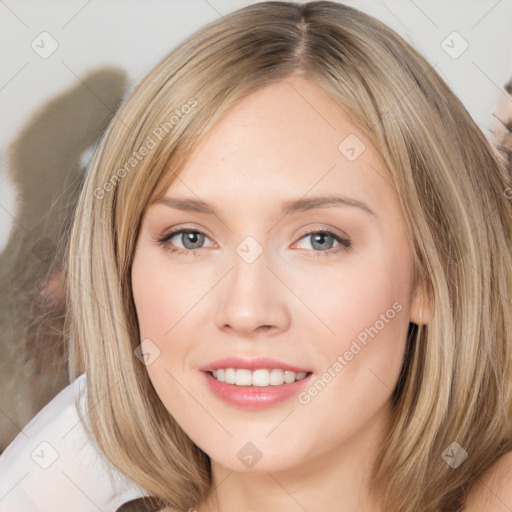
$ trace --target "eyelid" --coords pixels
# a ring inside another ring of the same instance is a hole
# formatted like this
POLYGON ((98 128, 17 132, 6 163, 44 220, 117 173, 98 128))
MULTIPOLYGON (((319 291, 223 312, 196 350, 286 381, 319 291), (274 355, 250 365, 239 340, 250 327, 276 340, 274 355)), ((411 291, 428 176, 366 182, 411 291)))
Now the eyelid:
POLYGON ((163 234, 155 236, 155 241, 160 242, 168 239, 182 232, 196 232, 204 235, 210 239, 212 238, 201 228, 197 228, 196 226, 186 225, 179 225, 166 229, 163 234))
POLYGON ((309 234, 316 233, 325 233, 331 235, 340 239, 345 239, 350 241, 350 237, 348 235, 333 227, 328 227, 324 228, 316 226, 317 227, 309 228, 305 231, 301 233, 299 239, 300 239, 309 234))

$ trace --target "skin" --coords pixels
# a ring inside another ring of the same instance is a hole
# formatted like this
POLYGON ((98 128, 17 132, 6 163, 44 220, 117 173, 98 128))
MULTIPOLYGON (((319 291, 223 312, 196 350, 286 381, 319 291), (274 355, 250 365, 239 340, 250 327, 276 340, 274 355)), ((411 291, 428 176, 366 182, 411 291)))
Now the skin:
POLYGON ((317 511, 321 510, 380 511, 379 505, 368 492, 367 479, 389 411, 389 401, 401 368, 409 322, 427 323, 431 312, 423 289, 412 286, 413 258, 406 233, 406 224, 387 168, 371 142, 354 126, 346 113, 315 84, 299 76, 259 89, 228 110, 193 153, 179 176, 166 192, 166 197, 184 197, 204 200, 216 207, 217 215, 184 211, 161 204, 150 204, 144 215, 132 269, 133 291, 142 339, 149 338, 161 351, 146 370, 162 402, 191 439, 211 457, 215 491, 199 511, 317 511), (372 325, 397 302, 402 308, 308 404, 300 404, 296 396, 264 410, 245 410, 226 404, 210 392, 197 368, 217 359, 234 355, 273 358, 313 370, 313 383, 349 348, 357 335, 372 325), (279 205, 285 200, 336 193, 365 203, 374 214, 353 206, 328 206, 282 216, 279 205), (173 229, 183 227, 192 228, 207 236, 194 256, 190 240, 178 233, 163 246, 157 240, 173 229), (367 147, 355 161, 349 161, 337 146, 350 134, 355 134, 367 147), (249 265, 235 250, 249 234, 256 239, 264 252, 249 265), (237 458, 237 453, 248 441, 256 445, 263 457, 249 469, 237 458), (320 248, 307 230, 327 230, 352 242, 349 251, 335 239, 327 237, 320 248), (188 255, 171 253, 169 247, 190 251, 188 255))

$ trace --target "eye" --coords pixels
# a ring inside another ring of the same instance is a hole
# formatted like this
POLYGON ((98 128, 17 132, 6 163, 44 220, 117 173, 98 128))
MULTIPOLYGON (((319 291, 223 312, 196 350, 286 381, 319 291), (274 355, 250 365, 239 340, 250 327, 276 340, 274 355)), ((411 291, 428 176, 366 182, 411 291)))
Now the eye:
POLYGON ((315 257, 332 254, 348 250, 353 246, 350 240, 346 238, 342 238, 335 234, 327 230, 318 230, 316 231, 311 231, 299 239, 302 240, 309 240, 311 248, 313 249, 312 255, 315 257))
POLYGON ((172 253, 191 255, 195 255, 197 249, 203 248, 204 241, 209 238, 205 234, 200 231, 188 228, 182 228, 171 231, 156 241, 163 246, 167 250, 172 253), (181 243, 184 247, 176 247, 176 243, 181 243), (175 238, 175 241, 171 241, 175 238))
MULTIPOLYGON (((204 241, 209 238, 201 231, 189 228, 180 228, 167 233, 156 241, 165 248, 169 252, 182 255, 197 255, 196 250, 204 248, 204 241), (182 247, 176 245, 181 243, 182 247)), ((347 238, 340 237, 334 233, 327 230, 315 230, 303 235, 300 240, 309 240, 312 250, 311 255, 315 257, 332 254, 349 250, 352 246, 351 241, 347 238)))

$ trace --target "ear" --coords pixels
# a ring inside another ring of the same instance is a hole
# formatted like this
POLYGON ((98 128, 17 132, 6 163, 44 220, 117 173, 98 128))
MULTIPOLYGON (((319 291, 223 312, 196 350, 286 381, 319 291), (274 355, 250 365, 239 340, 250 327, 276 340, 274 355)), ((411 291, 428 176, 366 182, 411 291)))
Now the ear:
POLYGON ((431 321, 432 315, 432 306, 430 298, 428 294, 426 285, 424 284, 417 286, 413 292, 413 298, 410 311, 410 322, 419 325, 427 324, 431 321))

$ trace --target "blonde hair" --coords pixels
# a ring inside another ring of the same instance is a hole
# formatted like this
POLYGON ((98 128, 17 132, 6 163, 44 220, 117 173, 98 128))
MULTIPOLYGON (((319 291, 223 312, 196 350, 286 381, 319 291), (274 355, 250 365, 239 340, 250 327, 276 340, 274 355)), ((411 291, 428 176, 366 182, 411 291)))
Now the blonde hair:
POLYGON ((512 294, 512 214, 504 192, 501 165, 487 140, 456 96, 423 57, 384 24, 355 9, 333 2, 266 2, 250 5, 203 27, 174 49, 144 78, 123 103, 98 144, 76 210, 67 259, 68 321, 71 378, 86 371, 90 427, 95 439, 110 462, 150 494, 181 510, 201 503, 211 490, 210 458, 194 444, 166 410, 149 381, 145 367, 133 354, 140 341, 129 275, 141 220, 149 199, 161 193, 175 180, 188 156, 223 112, 254 90, 300 73, 333 97, 377 148, 390 170, 408 226, 415 265, 415 283, 426 288, 432 304, 433 318, 428 325, 411 325, 403 370, 393 398, 391 419, 373 471, 374 489, 385 509, 399 512, 460 511, 470 487, 485 470, 512 447, 512 334, 510 298, 512 294), (454 470, 441 455, 455 441, 469 453, 467 460, 454 470))

